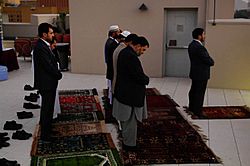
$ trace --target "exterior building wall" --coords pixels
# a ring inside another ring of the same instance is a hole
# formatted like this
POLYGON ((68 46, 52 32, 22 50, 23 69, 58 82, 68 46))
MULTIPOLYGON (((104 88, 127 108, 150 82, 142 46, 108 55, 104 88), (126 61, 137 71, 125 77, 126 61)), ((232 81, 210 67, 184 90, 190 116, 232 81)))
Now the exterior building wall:
POLYGON ((250 20, 242 19, 235 20, 216 20, 216 26, 212 26, 211 23, 207 24, 206 29, 206 46, 210 54, 215 61, 215 66, 211 68, 211 78, 209 81, 209 87, 216 88, 242 89, 246 89, 250 90, 250 49, 249 45, 250 27, 250 20))
POLYGON ((21 7, 4 7, 3 9, 3 13, 6 15, 8 15, 9 21, 10 22, 20 22, 27 23, 31 21, 31 15, 34 14, 57 14, 58 12, 57 8, 55 7, 30 7, 25 6, 21 7))
POLYGON ((62 12, 69 13, 69 0, 37 0, 37 6, 42 7, 57 7, 59 12, 62 12))
MULTIPOLYGON (((198 9, 198 19, 197 17, 198 26, 205 28, 206 20, 207 19, 212 17, 213 11, 212 0, 169 0, 155 1, 147 0, 141 1, 129 0, 123 1, 111 0, 107 1, 93 0, 89 1, 85 0, 70 0, 69 3, 70 19, 71 41, 71 54, 72 72, 77 73, 102 74, 106 73, 106 67, 104 61, 104 46, 107 36, 108 27, 113 24, 117 24, 124 30, 128 30, 139 35, 145 36, 149 41, 150 47, 146 53, 141 58, 146 73, 154 77, 162 77, 164 73, 165 35, 165 15, 164 11, 170 8, 194 8, 198 9), (148 11, 141 11, 138 9, 143 2, 148 7, 148 11)), ((234 5, 234 0, 221 0, 216 2, 218 7, 216 16, 219 18, 232 18, 234 5), (223 4, 228 4, 225 6, 222 7, 223 4)))
MULTIPOLYGON (((53 24, 54 20, 57 18, 58 14, 33 14, 31 18, 31 22, 29 23, 3 23, 3 37, 6 38, 11 38, 22 37, 33 38, 37 36, 37 29, 39 24, 45 22, 49 22, 47 23, 53 24)), ((66 28, 69 28, 69 15, 67 15, 66 18, 66 28)), ((54 26, 56 26, 55 24, 54 26)))

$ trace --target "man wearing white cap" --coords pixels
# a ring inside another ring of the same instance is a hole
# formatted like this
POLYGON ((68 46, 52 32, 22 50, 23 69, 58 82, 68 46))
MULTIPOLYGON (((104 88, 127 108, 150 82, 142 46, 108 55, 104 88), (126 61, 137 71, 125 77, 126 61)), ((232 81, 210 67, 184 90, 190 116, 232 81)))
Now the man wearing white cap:
POLYGON ((126 40, 127 38, 131 33, 128 31, 124 30, 119 36, 118 38, 120 38, 120 42, 116 49, 114 50, 113 57, 113 75, 112 88, 112 92, 114 95, 114 89, 116 80, 117 70, 117 62, 118 56, 121 50, 125 48, 131 41, 131 38, 128 39, 130 40, 126 40))
POLYGON ((106 77, 108 81, 107 80, 108 88, 108 97, 110 101, 110 104, 112 104, 112 95, 111 86, 113 78, 113 53, 116 48, 118 45, 119 44, 117 40, 116 40, 118 37, 120 33, 120 29, 118 25, 111 25, 109 28, 108 38, 105 44, 105 63, 107 64, 106 77))

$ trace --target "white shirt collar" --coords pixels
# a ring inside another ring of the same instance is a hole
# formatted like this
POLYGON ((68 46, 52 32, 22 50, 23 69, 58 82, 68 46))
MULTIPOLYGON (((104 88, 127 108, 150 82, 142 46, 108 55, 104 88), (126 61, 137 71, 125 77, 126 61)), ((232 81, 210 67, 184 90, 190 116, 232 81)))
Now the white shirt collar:
POLYGON ((194 40, 198 42, 203 46, 202 42, 200 40, 194 39, 194 40))
POLYGON ((39 39, 43 40, 46 44, 47 45, 50 47, 50 43, 45 40, 41 38, 39 39))
POLYGON ((110 36, 110 38, 118 43, 119 43, 117 40, 110 36))

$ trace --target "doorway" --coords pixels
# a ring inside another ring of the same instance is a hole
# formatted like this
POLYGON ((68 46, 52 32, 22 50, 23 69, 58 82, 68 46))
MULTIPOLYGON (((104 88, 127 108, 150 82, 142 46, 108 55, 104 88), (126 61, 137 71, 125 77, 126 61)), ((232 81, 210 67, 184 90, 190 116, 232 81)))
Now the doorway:
POLYGON ((197 13, 198 9, 166 9, 165 12, 166 33, 166 37, 165 42, 166 40, 165 61, 165 74, 166 76, 177 77, 188 77, 190 68, 190 63, 188 55, 188 46, 189 44, 192 40, 192 33, 193 29, 197 26, 197 13))

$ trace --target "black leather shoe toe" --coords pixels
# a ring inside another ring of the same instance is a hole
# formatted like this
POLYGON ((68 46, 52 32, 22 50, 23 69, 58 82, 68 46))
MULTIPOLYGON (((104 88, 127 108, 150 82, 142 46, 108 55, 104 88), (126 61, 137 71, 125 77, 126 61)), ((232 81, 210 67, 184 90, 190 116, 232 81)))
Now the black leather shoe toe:
POLYGON ((17 124, 16 121, 12 120, 14 121, 6 121, 6 123, 4 125, 4 130, 18 130, 22 128, 22 124, 17 124))
POLYGON ((30 133, 25 132, 27 131, 22 130, 20 131, 16 131, 14 134, 13 132, 12 139, 22 140, 26 140, 28 139, 33 135, 30 133))

